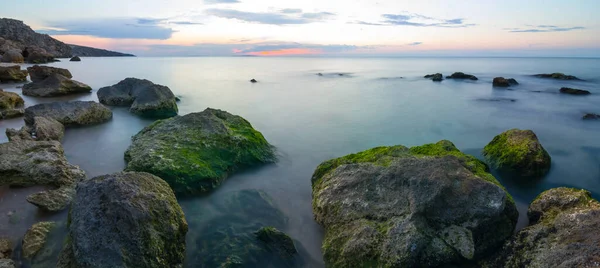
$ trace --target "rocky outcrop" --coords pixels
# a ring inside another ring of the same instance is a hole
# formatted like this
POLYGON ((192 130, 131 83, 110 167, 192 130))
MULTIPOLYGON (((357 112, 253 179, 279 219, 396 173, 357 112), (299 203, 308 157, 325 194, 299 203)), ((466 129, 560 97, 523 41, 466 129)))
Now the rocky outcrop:
POLYGON ((34 117, 47 117, 55 120, 66 126, 75 125, 89 125, 102 123, 112 119, 112 111, 103 105, 92 101, 74 101, 70 102, 56 102, 39 104, 25 109, 25 122, 28 124, 34 124, 34 117))
POLYGON ((24 82, 27 80, 27 76, 28 74, 26 70, 21 70, 21 68, 18 64, 14 66, 0 66, 0 83, 15 82, 24 82))
POLYGON ((25 125, 19 130, 7 128, 6 133, 9 141, 26 140, 49 141, 61 141, 64 135, 65 128, 62 124, 54 119, 50 118, 42 117, 34 117, 33 121, 33 125, 25 125))
POLYGON ((502 171, 506 171, 517 174, 521 177, 542 177, 549 171, 551 164, 551 157, 540 143, 535 133, 530 130, 511 129, 496 136, 483 150, 483 154, 492 166, 502 171))
POLYGON ((22 89, 23 95, 29 96, 42 97, 52 97, 61 96, 80 93, 89 93, 93 90, 91 87, 85 84, 68 78, 62 75, 58 74, 52 74, 42 81, 29 83, 24 85, 22 89))
POLYGON ((490 260, 483 263, 482 267, 505 267, 509 268, 526 267, 597 267, 600 260, 600 204, 597 200, 593 199, 588 191, 568 188, 556 188, 544 192, 535 199, 529 207, 528 214, 530 225, 520 231, 504 245, 502 249, 490 260))
POLYGON ((16 49, 11 49, 9 50, 4 52, 0 59, 0 62, 11 63, 24 63, 24 58, 20 50, 16 49))
POLYGON ((169 183, 176 193, 197 193, 209 191, 216 187, 231 173, 241 168, 275 162, 274 149, 265 139, 260 132, 256 131, 244 118, 222 111, 209 108, 202 112, 189 114, 158 121, 145 128, 132 138, 132 143, 125 153, 127 164, 126 170, 149 172, 162 178, 169 183))
POLYGON ((52 189, 33 194, 27 197, 27 201, 47 211, 59 211, 65 208, 71 202, 75 189, 75 184, 85 178, 85 173, 79 167, 69 164, 64 155, 64 151, 60 143, 55 141, 11 141, 11 142, 0 144, 0 176, 3 180, 0 181, 1 185, 17 186, 22 187, 37 186, 47 186, 52 189))
POLYGON ((37 64, 41 64, 53 62, 57 61, 52 53, 48 52, 45 49, 35 46, 31 47, 27 47, 22 53, 25 58, 27 63, 37 64))
POLYGON ((35 224, 31 228, 27 230, 23 239, 22 246, 22 256, 26 259, 33 259, 36 255, 44 246, 51 230, 56 227, 56 222, 40 222, 35 224))
POLYGON ((61 68, 52 67, 46 66, 35 65, 31 67, 26 68, 30 76, 31 81, 34 82, 40 82, 50 77, 54 74, 58 74, 62 76, 70 79, 73 78, 73 77, 69 70, 61 68))
POLYGON ((182 267, 186 246, 185 239, 188 228, 184 215, 169 185, 159 178, 147 173, 123 172, 93 178, 80 183, 70 211, 69 233, 65 247, 59 259, 58 267, 182 267))
POLYGON ((493 79, 493 86, 496 87, 508 87, 520 84, 513 78, 506 79, 503 77, 497 77, 493 79))
POLYGON ((466 74, 461 72, 456 72, 451 75, 446 77, 448 79, 464 79, 473 80, 477 80, 479 79, 475 76, 470 74, 466 74))
MULTIPOLYGON (((21 21, 12 19, 2 18, 0 21, 0 38, 11 41, 10 47, 13 49, 17 49, 21 51, 25 51, 27 47, 35 47, 43 50, 53 57, 67 57, 71 56, 71 48, 67 45, 47 35, 37 33, 21 21)), ((22 56, 28 58, 27 54, 22 56)))
POLYGON ((13 250, 13 246, 12 242, 8 239, 4 238, 0 238, 0 259, 7 259, 11 258, 13 250))
POLYGON ((82 59, 78 56, 75 56, 71 58, 70 61, 73 62, 80 62, 81 60, 82 59))
POLYGON ((14 261, 9 259, 0 259, 0 268, 14 268, 16 267, 14 261))
POLYGON ((0 89, 0 119, 5 119, 17 117, 24 115, 24 101, 18 94, 11 92, 6 92, 0 89))
POLYGON ((72 48, 72 54, 76 56, 83 57, 134 57, 134 55, 130 54, 123 53, 111 51, 108 50, 89 47, 70 44, 69 46, 72 48))
POLYGON ((151 81, 143 79, 131 78, 127 78, 114 85, 99 89, 97 94, 100 102, 107 105, 116 106, 130 106, 130 112, 141 116, 155 118, 166 118, 176 116, 178 112, 178 108, 176 102, 176 97, 168 87, 152 83, 151 81))
POLYGON ((443 75, 440 73, 435 73, 437 74, 433 74, 425 75, 424 78, 429 79, 433 80, 431 81, 439 82, 443 80, 443 75))
POLYGON ((577 89, 565 87, 562 87, 559 92, 564 94, 577 95, 587 95, 591 94, 591 92, 586 90, 577 89))
POLYGON ((434 267, 448 265, 464 266, 495 250, 513 233, 518 216, 514 201, 493 176, 489 174, 484 163, 459 151, 451 142, 443 140, 438 143, 409 148, 403 146, 379 147, 324 162, 318 166, 312 177, 313 199, 313 211, 317 222, 326 229, 322 248, 326 266, 331 267, 434 267))
POLYGON ((600 115, 598 114, 591 113, 587 113, 581 118, 584 120, 598 120, 600 119, 600 115))
POLYGON ((566 75, 562 73, 553 73, 549 74, 538 74, 534 75, 535 77, 542 78, 548 78, 560 80, 582 80, 574 76, 570 75, 566 75))
POLYGON ((298 252, 294 244, 292 239, 286 234, 280 231, 273 227, 263 227, 255 233, 258 240, 262 241, 270 251, 275 253, 284 259, 289 258, 293 258, 298 252))

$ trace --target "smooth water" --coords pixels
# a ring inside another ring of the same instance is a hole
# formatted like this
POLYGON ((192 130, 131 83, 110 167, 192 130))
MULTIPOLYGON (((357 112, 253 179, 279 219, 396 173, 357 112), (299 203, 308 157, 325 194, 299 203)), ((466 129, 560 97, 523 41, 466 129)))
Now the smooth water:
MULTIPOLYGON (((311 207, 311 175, 318 164, 326 160, 378 146, 399 144, 413 146, 448 139, 465 152, 481 158, 480 151, 496 135, 510 128, 532 129, 552 157, 552 168, 548 176, 537 183, 520 184, 505 178, 499 178, 516 200, 523 219, 529 202, 545 189, 561 186, 568 186, 589 189, 597 198, 600 193, 600 122, 581 120, 584 113, 600 113, 600 59, 534 58, 283 58, 223 57, 219 58, 85 58, 79 63, 65 61, 52 64, 57 67, 68 68, 77 80, 94 87, 94 93, 59 99, 97 100, 95 92, 101 87, 114 84, 127 77, 144 78, 170 87, 182 100, 179 104, 180 114, 202 111, 208 107, 221 109, 244 117, 276 147, 280 156, 278 163, 231 176, 215 191, 206 196, 179 200, 190 222, 203 215, 197 209, 206 208, 230 192, 246 189, 258 189, 267 193, 288 218, 283 230, 302 245, 311 259, 322 266, 320 247, 324 231, 314 222, 311 207), (440 72, 447 76, 456 71, 461 71, 479 76, 479 81, 458 81, 448 80, 438 83, 422 78, 426 74, 440 72), (564 81, 535 78, 531 74, 561 72, 577 76, 587 81, 564 81), (491 79, 497 76, 516 78, 520 84, 511 90, 492 88, 491 79), (557 93, 563 85, 592 91, 590 96, 574 96, 557 93), (247 81, 256 78, 260 83, 252 84, 247 81)), ((123 154, 130 143, 130 137, 152 121, 138 118, 123 108, 115 108, 113 121, 96 126, 68 129, 63 142, 69 162, 82 167, 90 177, 120 171, 124 168, 123 154)), ((24 201, 26 190, 0 189, 0 235, 19 239, 34 221, 51 217, 65 218, 65 213, 52 216, 38 214, 36 208, 24 201), (18 224, 9 223, 8 210, 15 210, 23 217, 18 224)), ((22 126, 22 119, 0 121, 0 131, 22 126)), ((53 100, 25 97, 27 106, 53 100)), ((20 92, 16 84, 2 85, 6 91, 20 92)), ((188 235, 188 245, 198 231, 194 224, 188 235)), ((0 142, 8 141, 2 134, 0 142)))

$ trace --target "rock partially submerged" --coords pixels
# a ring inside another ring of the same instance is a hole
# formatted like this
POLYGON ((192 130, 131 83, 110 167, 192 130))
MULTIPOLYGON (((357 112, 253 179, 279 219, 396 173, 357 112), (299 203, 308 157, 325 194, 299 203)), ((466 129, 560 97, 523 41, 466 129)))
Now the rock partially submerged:
POLYGON ((186 247, 185 238, 188 228, 183 212, 168 184, 161 179, 148 173, 123 172, 97 177, 81 182, 77 188, 77 194, 71 207, 68 239, 59 258, 58 267, 182 267, 186 247))
POLYGON ((24 58, 20 50, 16 49, 10 49, 3 54, 0 60, 0 62, 9 63, 24 63, 24 58))
POLYGON ((588 191, 568 188, 556 188, 544 192, 533 201, 528 209, 529 226, 523 229, 513 236, 495 256, 481 266, 486 267, 506 267, 510 268, 525 267, 598 267, 600 260, 600 204, 597 200, 593 199, 588 191))
POLYGON ((473 80, 477 80, 479 79, 475 76, 470 74, 466 74, 462 72, 456 72, 451 75, 446 77, 448 79, 466 79, 473 80))
POLYGON ((64 209, 71 201, 74 193, 76 183, 85 178, 85 173, 79 167, 69 164, 64 155, 64 151, 60 143, 55 141, 11 141, 11 142, 0 144, 0 169, 1 185, 25 187, 40 185, 43 186, 48 186, 52 189, 33 194, 27 197, 27 201, 47 211, 59 211, 64 209))
POLYGON ((28 74, 26 70, 21 70, 21 68, 18 64, 14 66, 0 66, 0 83, 15 82, 25 82, 28 74))
POLYGON ((33 125, 27 125, 23 126, 20 130, 12 129, 7 129, 6 134, 9 140, 9 141, 24 140, 51 141, 61 141, 64 135, 65 128, 62 124, 54 119, 50 118, 42 117, 34 117, 33 121, 33 125))
POLYGON ((513 78, 506 79, 503 77, 497 77, 493 79, 493 86, 496 87, 508 87, 520 84, 513 78))
POLYGON ((49 76, 49 77, 42 81, 29 83, 24 85, 22 89, 23 95, 29 96, 42 97, 52 97, 61 96, 80 93, 89 93, 93 90, 91 87, 85 84, 68 78, 59 74, 53 74, 49 76))
POLYGON ((282 258, 293 258, 298 252, 294 244, 292 239, 286 234, 280 231, 273 227, 263 227, 255 233, 257 238, 264 243, 269 250, 277 254, 282 258))
POLYGON ((600 115, 598 114, 591 113, 587 113, 581 118, 584 120, 596 120, 600 119, 600 115))
POLYGON ((0 259, 0 268, 14 268, 16 267, 14 261, 10 259, 0 259))
POLYGON ((26 68, 30 76, 31 81, 34 82, 40 82, 46 79, 54 74, 58 74, 65 77, 70 79, 73 77, 69 70, 61 68, 52 67, 46 66, 35 65, 31 67, 26 68))
POLYGON ((431 79, 432 81, 439 82, 443 80, 443 75, 440 73, 435 73, 437 74, 433 74, 425 75, 424 78, 431 79))
POLYGON ((112 111, 103 105, 92 101, 74 101, 70 102, 56 102, 39 104, 25 109, 25 122, 33 125, 35 116, 52 118, 66 126, 75 125, 91 125, 106 122, 112 118, 112 111))
POLYGON ((564 94, 577 95, 588 95, 592 93, 586 90, 577 89, 565 87, 562 87, 559 92, 564 94))
POLYGON ((0 89, 0 119, 7 119, 22 116, 24 113, 24 101, 18 94, 11 92, 6 92, 0 89))
POLYGON ((81 60, 82 59, 78 56, 75 56, 71 58, 70 61, 73 62, 80 62, 81 60))
POLYGON ((487 165, 471 156, 463 154, 451 142, 443 140, 438 143, 409 148, 403 146, 379 147, 324 162, 318 166, 312 177, 313 199, 313 210, 316 220, 326 231, 322 249, 327 267, 430 267, 468 264, 501 246, 504 240, 510 236, 515 228, 518 216, 514 201, 493 176, 487 172, 487 165))
POLYGON ((511 129, 498 135, 484 148, 483 153, 492 166, 500 170, 511 172, 523 177, 542 177, 549 171, 551 164, 551 157, 540 143, 535 133, 530 130, 511 129))
POLYGON ((56 227, 56 222, 41 222, 34 224, 31 228, 27 230, 23 239, 22 246, 22 256, 26 259, 30 259, 34 258, 39 251, 43 248, 46 242, 48 235, 52 229, 56 227))
POLYGON ((151 81, 143 79, 131 78, 127 78, 114 85, 99 89, 97 94, 100 102, 107 105, 114 106, 130 106, 130 112, 142 116, 156 118, 166 118, 176 116, 178 112, 178 108, 176 102, 176 97, 168 87, 152 83, 151 81))
POLYGON ((132 138, 132 143, 125 153, 127 164, 126 170, 133 171, 142 171, 157 175, 169 183, 176 193, 197 193, 209 191, 216 187, 231 173, 241 168, 255 166, 276 161, 273 147, 266 141, 262 134, 253 128, 250 123, 243 118, 224 111, 209 108, 204 111, 157 121, 141 131, 132 138))
POLYGON ((566 75, 562 73, 553 73, 549 74, 538 74, 534 75, 535 77, 542 78, 548 78, 560 80, 582 80, 574 76, 570 75, 566 75))
POLYGON ((255 79, 251 79, 250 82, 252 83, 256 83, 259 82, 255 79))
POLYGON ((0 238, 0 259, 7 259, 11 258, 13 250, 13 246, 12 242, 8 239, 4 238, 0 238))

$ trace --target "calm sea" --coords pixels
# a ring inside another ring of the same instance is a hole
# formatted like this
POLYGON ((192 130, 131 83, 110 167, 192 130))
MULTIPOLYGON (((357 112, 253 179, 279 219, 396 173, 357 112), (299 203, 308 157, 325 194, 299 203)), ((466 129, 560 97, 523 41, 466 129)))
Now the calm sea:
MULTIPOLYGON (((448 139, 465 152, 481 158, 481 149, 496 135, 510 128, 532 129, 552 157, 552 169, 547 177, 537 183, 519 184, 505 178, 499 178, 516 200, 523 220, 529 202, 542 191, 553 187, 566 186, 589 189, 597 198, 600 193, 600 121, 585 121, 580 118, 586 113, 600 113, 600 59, 544 58, 301 58, 204 57, 200 58, 85 58, 79 63, 63 61, 51 65, 69 69, 76 80, 89 84, 94 90, 93 94, 56 99, 24 98, 27 106, 55 100, 96 100, 97 88, 114 84, 127 77, 145 78, 168 87, 183 100, 179 103, 180 114, 203 111, 207 107, 222 109, 246 118, 278 149, 280 160, 277 164, 230 176, 217 190, 206 196, 180 200, 189 222, 204 215, 196 210, 206 207, 228 193, 244 189, 259 189, 269 194, 275 204, 289 218, 284 230, 306 249, 306 255, 322 266, 320 247, 324 231, 314 222, 311 209, 311 175, 317 165, 325 160, 378 146, 399 144, 413 146, 448 139), (480 81, 445 81, 437 83, 421 78, 427 74, 440 72, 447 76, 456 70, 476 75, 480 81), (531 74, 561 72, 580 77, 586 81, 564 81, 533 78, 531 74), (492 79, 497 76, 516 78, 520 84, 510 90, 492 88, 492 79), (558 95, 558 89, 565 86, 584 89, 593 92, 588 96, 558 95), (256 78, 260 83, 252 84, 247 81, 256 78)), ((123 154, 130 143, 130 137, 152 121, 139 119, 122 108, 115 108, 113 120, 102 125, 68 129, 63 142, 69 161, 83 168, 90 177, 120 171, 124 168, 123 154)), ((36 189, 0 189, 0 235, 19 239, 33 222, 47 218, 61 220, 66 219, 66 214, 50 215, 41 214, 24 200, 26 194, 36 189)), ((22 119, 0 121, 0 132, 23 125, 22 119)), ((5 90, 21 93, 18 84, 3 85, 5 90)), ((191 224, 188 243, 196 232, 191 224)), ((0 135, 0 142, 7 142, 6 136, 0 135)))

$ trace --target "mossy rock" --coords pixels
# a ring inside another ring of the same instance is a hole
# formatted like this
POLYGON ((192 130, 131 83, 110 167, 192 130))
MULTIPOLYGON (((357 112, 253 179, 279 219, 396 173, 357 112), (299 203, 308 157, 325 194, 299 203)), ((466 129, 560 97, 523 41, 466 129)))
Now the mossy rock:
POLYGON ((496 136, 483 150, 483 154, 492 166, 497 169, 514 173, 522 177, 543 177, 549 171, 551 164, 551 157, 543 147, 534 132, 530 130, 511 129, 496 136))
POLYGON ((176 193, 187 194, 206 192, 216 188, 230 174, 242 168, 246 168, 276 161, 274 149, 265 139, 262 134, 253 128, 250 123, 243 118, 223 111, 208 108, 204 111, 157 121, 144 129, 134 136, 131 145, 125 153, 127 164, 126 170, 148 172, 156 175, 168 182, 176 193))
POLYGON ((484 163, 459 151, 451 142, 444 140, 437 143, 409 148, 402 146, 379 147, 323 162, 316 170, 312 177, 313 195, 313 210, 316 221, 326 229, 322 248, 326 266, 331 267, 429 267, 453 264, 468 265, 495 249, 513 232, 518 216, 514 201, 488 170, 484 163))
POLYGON ((291 258, 298 252, 294 245, 293 240, 286 234, 280 231, 274 227, 263 227, 255 233, 257 238, 261 241, 266 244, 267 248, 274 252, 275 252, 283 258, 291 258))
POLYGON ((20 116, 24 114, 24 101, 18 94, 11 92, 6 92, 0 89, 0 119, 6 119, 20 116))
POLYGON ((41 222, 35 224, 29 229, 27 231, 23 239, 22 248, 22 256, 27 259, 32 259, 44 246, 46 242, 48 235, 56 226, 56 222, 41 222))
POLYGON ((6 67, 0 66, 0 83, 15 82, 24 82, 27 80, 28 72, 25 70, 21 70, 21 68, 18 64, 14 66, 10 66, 6 67))

